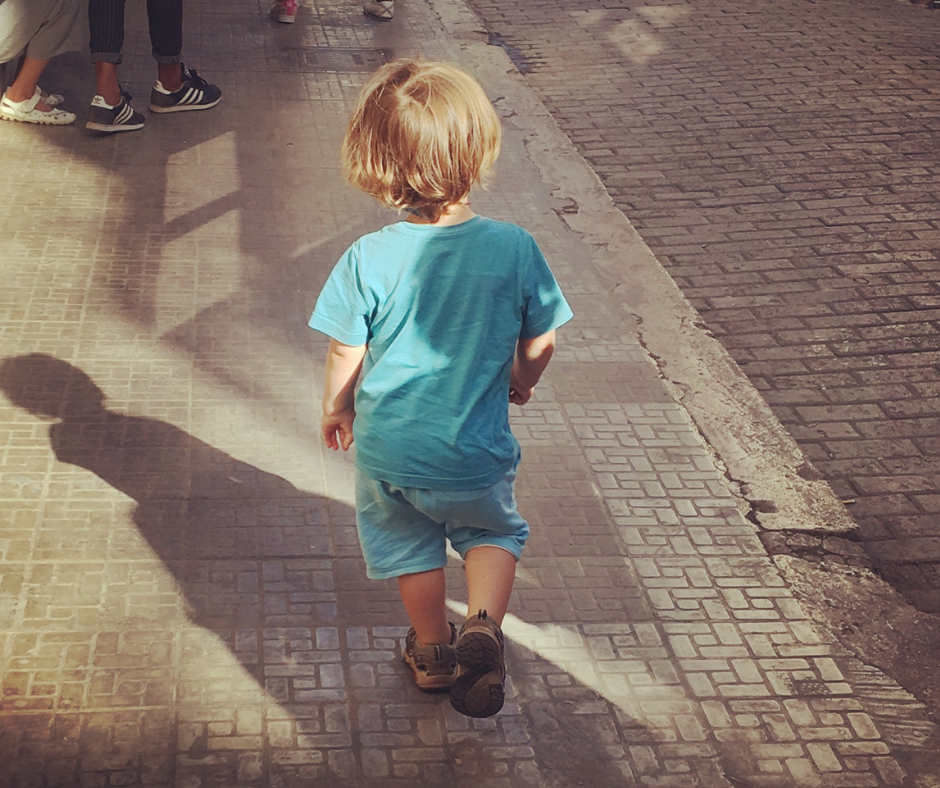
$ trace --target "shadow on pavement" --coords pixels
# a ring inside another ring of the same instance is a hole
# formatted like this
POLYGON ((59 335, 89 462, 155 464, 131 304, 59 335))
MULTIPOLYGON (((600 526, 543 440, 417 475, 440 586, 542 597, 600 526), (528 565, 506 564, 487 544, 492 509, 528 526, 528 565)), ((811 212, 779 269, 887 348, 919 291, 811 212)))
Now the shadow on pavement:
MULTIPOLYGON (((203 559, 332 557, 334 552, 328 526, 327 499, 301 491, 282 478, 241 461, 163 421, 120 414, 106 409, 104 392, 76 366, 47 355, 33 354, 7 359, 0 363, 0 387, 12 402, 37 416, 59 419, 50 429, 50 443, 58 461, 85 469, 138 503, 133 515, 134 523, 158 556, 166 563, 203 559)), ((233 624, 256 625, 258 616, 247 610, 229 621, 233 624)), ((207 608, 199 617, 212 616, 207 608)))
MULTIPOLYGON (((121 513, 94 514, 97 492, 60 485, 42 521, 25 622, 4 676, 4 721, 0 752, 8 757, 11 785, 66 786, 86 782, 92 774, 125 784, 166 784, 187 779, 226 784, 356 786, 451 786, 456 779, 487 779, 511 772, 520 785, 564 786, 572 775, 586 772, 598 788, 619 785, 630 772, 624 744, 656 743, 643 724, 523 646, 511 643, 508 655, 518 674, 505 710, 495 719, 473 721, 453 712, 444 696, 416 692, 400 660, 399 641, 407 627, 394 584, 367 581, 354 537, 354 512, 344 504, 302 491, 284 479, 239 460, 166 422, 108 411, 103 390, 80 368, 52 356, 36 353, 0 360, 0 390, 15 405, 53 423, 48 436, 57 461, 88 471, 135 502, 129 518, 171 578, 160 576, 150 554, 120 529, 121 513), (72 648, 71 678, 84 692, 61 692, 46 705, 29 705, 53 641, 72 648), (404 763, 396 763, 396 751, 422 755, 404 763), (113 583, 88 583, 101 571, 113 583), (34 676, 17 689, 17 676, 34 676)), ((449 571, 453 591, 460 593, 462 574, 455 564, 449 571)))

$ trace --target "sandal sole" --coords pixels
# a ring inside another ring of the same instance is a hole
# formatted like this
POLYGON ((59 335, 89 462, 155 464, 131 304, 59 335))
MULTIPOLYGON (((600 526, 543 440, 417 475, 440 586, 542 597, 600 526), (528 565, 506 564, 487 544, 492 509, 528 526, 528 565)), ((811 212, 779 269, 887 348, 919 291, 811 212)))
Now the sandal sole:
POLYGON ((499 644, 494 637, 482 632, 470 632, 461 637, 456 648, 459 674, 450 690, 450 701, 454 709, 465 716, 476 717, 489 717, 495 715, 502 708, 505 698, 503 662, 499 644))
POLYGON ((19 117, 0 112, 0 119, 12 122, 16 122, 29 123, 35 125, 60 126, 70 125, 75 122, 76 118, 67 121, 59 120, 41 120, 19 117))

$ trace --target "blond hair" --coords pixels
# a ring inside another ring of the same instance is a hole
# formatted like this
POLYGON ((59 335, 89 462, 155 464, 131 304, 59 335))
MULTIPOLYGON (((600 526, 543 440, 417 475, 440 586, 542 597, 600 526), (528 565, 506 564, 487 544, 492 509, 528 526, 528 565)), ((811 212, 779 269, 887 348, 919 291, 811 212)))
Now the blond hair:
POLYGON ((432 222, 437 221, 446 208, 463 200, 476 182, 483 185, 491 175, 500 150, 501 128, 494 109, 478 82, 459 68, 446 63, 401 59, 385 65, 378 69, 363 89, 349 122, 341 152, 343 173, 350 183, 392 208, 413 210, 432 222))

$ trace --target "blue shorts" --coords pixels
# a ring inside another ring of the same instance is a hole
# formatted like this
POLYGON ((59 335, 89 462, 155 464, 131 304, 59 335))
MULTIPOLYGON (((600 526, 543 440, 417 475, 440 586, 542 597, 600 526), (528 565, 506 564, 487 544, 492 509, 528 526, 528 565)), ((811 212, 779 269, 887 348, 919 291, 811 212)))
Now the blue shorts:
POLYGON ((472 548, 485 545, 503 548, 519 559, 529 533, 529 525, 517 512, 514 494, 515 467, 503 480, 487 488, 469 491, 445 491, 403 487, 372 479, 357 472, 356 502, 358 534, 370 579, 382 579, 428 571, 444 567, 447 563, 446 544, 448 540, 462 558, 472 548))

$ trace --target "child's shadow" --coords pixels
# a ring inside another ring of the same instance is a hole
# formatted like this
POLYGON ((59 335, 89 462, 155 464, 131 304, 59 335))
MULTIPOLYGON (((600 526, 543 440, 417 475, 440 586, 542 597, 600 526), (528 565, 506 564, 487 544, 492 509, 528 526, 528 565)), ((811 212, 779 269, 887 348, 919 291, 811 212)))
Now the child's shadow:
POLYGON ((344 504, 299 490, 286 480, 236 459, 170 424, 158 420, 122 415, 105 408, 105 394, 85 372, 62 360, 38 353, 4 359, 0 364, 0 390, 14 404, 39 417, 59 420, 50 428, 50 444, 58 461, 84 468, 137 502, 132 518, 142 536, 177 579, 189 606, 188 615, 196 624, 217 631, 269 626, 311 625, 337 616, 332 559, 344 555, 354 559, 353 511, 344 504), (273 592, 265 597, 265 579, 273 592))

